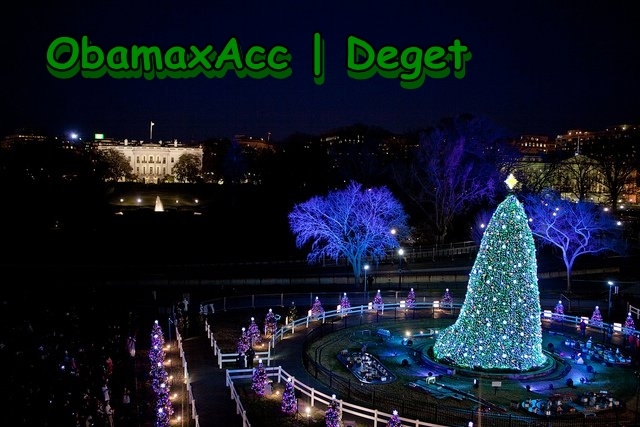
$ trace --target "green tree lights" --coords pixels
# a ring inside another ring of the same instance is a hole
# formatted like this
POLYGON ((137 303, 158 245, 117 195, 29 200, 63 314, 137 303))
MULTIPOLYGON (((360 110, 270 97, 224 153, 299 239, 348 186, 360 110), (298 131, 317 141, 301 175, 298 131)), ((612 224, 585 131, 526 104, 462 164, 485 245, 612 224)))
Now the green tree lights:
POLYGON ((460 367, 473 368, 525 371, 542 365, 546 359, 542 351, 542 332, 540 320, 541 311, 537 278, 537 265, 534 241, 523 207, 514 195, 510 195, 498 207, 491 219, 482 239, 477 257, 470 273, 466 297, 457 321, 440 333, 434 346, 434 355, 437 360, 446 360, 460 367))

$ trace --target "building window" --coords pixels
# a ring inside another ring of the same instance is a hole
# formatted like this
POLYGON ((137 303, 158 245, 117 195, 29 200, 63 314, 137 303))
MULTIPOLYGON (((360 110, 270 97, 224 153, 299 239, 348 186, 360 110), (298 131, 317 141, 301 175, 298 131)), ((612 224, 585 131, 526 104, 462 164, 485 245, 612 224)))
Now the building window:
POLYGON ((171 163, 174 163, 174 157, 171 157, 171 163))
POLYGON ((166 164, 166 157, 163 157, 162 162, 164 164, 166 164))
POLYGON ((149 163, 154 163, 154 160, 152 156, 150 156, 149 161, 149 163))
POLYGON ((163 175, 166 175, 166 167, 163 167, 163 175))
POLYGON ((140 159, 139 156, 136 156, 136 163, 140 163, 140 159))

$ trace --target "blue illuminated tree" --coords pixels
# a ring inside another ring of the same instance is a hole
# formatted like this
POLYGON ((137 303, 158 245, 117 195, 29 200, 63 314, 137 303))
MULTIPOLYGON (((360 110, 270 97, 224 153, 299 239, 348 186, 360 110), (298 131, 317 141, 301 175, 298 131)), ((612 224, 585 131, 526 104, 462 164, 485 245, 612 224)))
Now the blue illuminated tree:
POLYGON ((291 415, 295 414, 297 411, 297 402, 295 394, 295 389, 291 378, 287 378, 282 396, 281 411, 286 414, 291 415))
POLYGON ((405 304, 407 308, 414 308, 416 304, 416 300, 414 288, 410 288, 410 290, 408 293, 405 304))
POLYGON ((379 260, 386 256, 388 250, 399 247, 399 241, 409 235, 409 228, 407 223, 408 217, 401 204, 386 187, 363 188, 361 184, 352 181, 345 189, 330 192, 326 197, 317 196, 295 206, 288 216, 290 227, 296 238, 296 245, 299 249, 309 244, 310 250, 306 258, 310 264, 320 262, 327 258, 337 260, 342 256, 352 266, 356 286, 359 282, 364 259, 379 260), (396 233, 390 233, 390 229, 395 229, 396 233))
POLYGON ((514 195, 509 195, 497 208, 486 229, 470 274, 465 300, 455 323, 441 331, 432 350, 437 360, 446 361, 458 366, 468 368, 478 367, 487 370, 509 370, 524 371, 542 365, 546 359, 542 351, 541 309, 537 275, 537 266, 535 245, 523 207, 514 195))
POLYGON ((587 201, 572 202, 561 198, 557 192, 547 190, 540 194, 532 194, 527 196, 524 201, 526 210, 530 220, 530 227, 533 234, 541 245, 549 245, 558 249, 566 268, 567 291, 571 293, 571 276, 573 265, 578 257, 588 254, 594 255, 608 253, 624 253, 621 237, 622 228, 618 226, 614 217, 595 204, 587 201))
POLYGON ((340 427, 341 414, 339 405, 335 398, 336 396, 332 394, 332 398, 327 408, 325 413, 325 417, 326 427, 340 427))
POLYGON ((402 164, 393 171, 399 187, 406 192, 408 197, 429 221, 432 231, 440 244, 444 242, 456 218, 468 212, 474 207, 494 200, 499 179, 500 162, 503 156, 512 149, 504 137, 505 133, 486 118, 465 114, 440 120, 436 125, 420 132, 418 146, 408 165, 402 164))
POLYGON ((391 417, 387 423, 387 427, 403 427, 399 418, 398 411, 394 410, 391 417))

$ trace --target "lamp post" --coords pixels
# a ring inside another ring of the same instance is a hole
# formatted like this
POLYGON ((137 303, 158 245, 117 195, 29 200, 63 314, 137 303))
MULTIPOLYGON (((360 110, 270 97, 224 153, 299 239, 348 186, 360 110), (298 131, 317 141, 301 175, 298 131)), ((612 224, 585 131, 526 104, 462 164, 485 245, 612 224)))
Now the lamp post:
POLYGON ((399 287, 401 290, 402 282, 402 260, 404 252, 404 251, 401 247, 398 251, 399 259, 399 270, 398 268, 399 274, 399 280, 398 285, 399 283, 399 287))
POLYGON ((367 285, 367 272, 369 268, 369 266, 370 265, 366 264, 363 266, 364 272, 364 301, 363 305, 365 306, 368 304, 367 285))
POLYGON ((611 316, 611 296, 612 288, 614 284, 612 281, 608 281, 609 288, 608 305, 608 318, 610 322, 611 316))

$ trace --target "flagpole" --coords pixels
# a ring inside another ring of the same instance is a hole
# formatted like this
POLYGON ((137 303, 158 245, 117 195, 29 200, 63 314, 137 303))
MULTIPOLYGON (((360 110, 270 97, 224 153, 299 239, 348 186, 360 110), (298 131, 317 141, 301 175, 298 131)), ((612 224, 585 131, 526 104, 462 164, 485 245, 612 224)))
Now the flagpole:
POLYGON ((154 122, 151 121, 150 124, 150 142, 152 142, 152 129, 153 131, 154 122))

